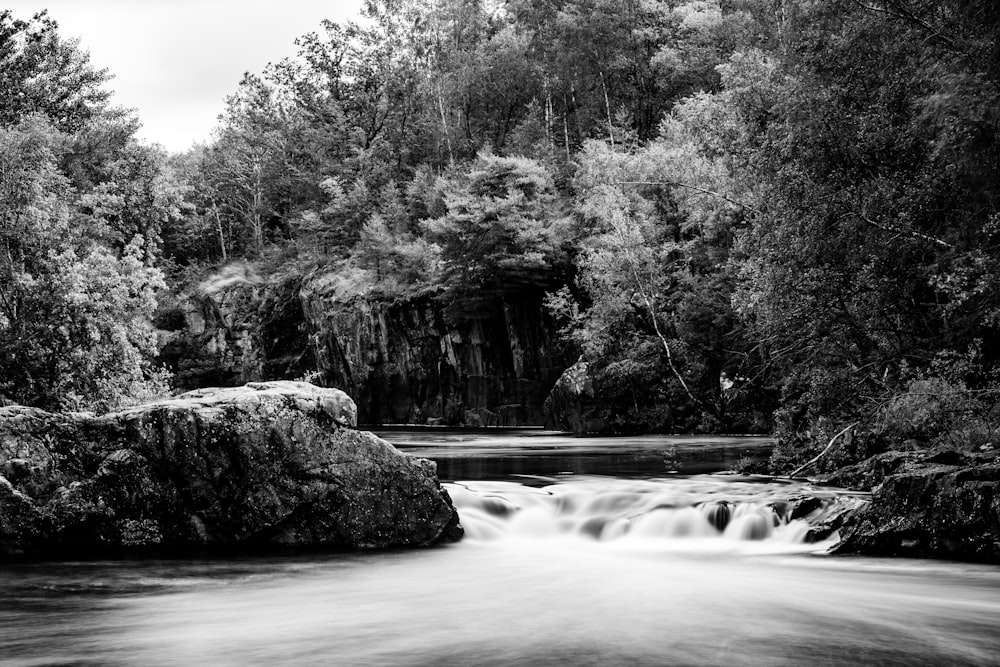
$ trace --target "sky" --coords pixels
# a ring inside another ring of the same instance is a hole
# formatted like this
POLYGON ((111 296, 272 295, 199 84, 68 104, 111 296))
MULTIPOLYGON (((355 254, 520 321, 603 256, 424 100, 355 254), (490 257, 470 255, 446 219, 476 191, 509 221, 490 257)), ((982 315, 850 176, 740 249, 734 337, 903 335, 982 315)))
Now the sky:
POLYGON ((295 38, 321 28, 320 21, 325 18, 339 22, 356 15, 362 0, 64 0, 4 0, 2 8, 11 10, 16 18, 28 19, 43 8, 59 23, 59 34, 65 38, 81 38, 80 48, 89 52, 93 66, 107 69, 115 77, 108 86, 115 91, 112 104, 136 109, 143 126, 137 135, 150 143, 158 143, 172 151, 184 151, 195 142, 207 142, 222 110, 225 96, 235 91, 244 72, 260 73, 268 63, 296 54, 295 38))

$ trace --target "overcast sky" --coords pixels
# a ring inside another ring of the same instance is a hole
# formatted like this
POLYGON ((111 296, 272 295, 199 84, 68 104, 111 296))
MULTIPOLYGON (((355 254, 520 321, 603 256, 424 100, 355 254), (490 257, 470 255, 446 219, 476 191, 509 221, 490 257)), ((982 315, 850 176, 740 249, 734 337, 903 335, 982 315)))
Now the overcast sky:
POLYGON ((115 90, 114 104, 137 109, 143 126, 138 136, 174 151, 186 150, 194 141, 208 141, 226 95, 234 91, 244 71, 261 72, 267 63, 295 54, 294 38, 319 29, 322 18, 340 21, 356 14, 362 0, 311 1, 307 0, 5 0, 0 7, 12 10, 16 18, 28 19, 36 12, 47 8, 60 27, 61 37, 80 37, 82 49, 90 51, 92 63, 98 68, 107 67, 115 77, 109 86, 115 90))

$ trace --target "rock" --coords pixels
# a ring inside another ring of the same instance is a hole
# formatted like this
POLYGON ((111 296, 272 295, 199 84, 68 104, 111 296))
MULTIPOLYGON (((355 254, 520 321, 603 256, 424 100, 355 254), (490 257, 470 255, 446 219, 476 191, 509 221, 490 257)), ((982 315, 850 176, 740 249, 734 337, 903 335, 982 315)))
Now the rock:
POLYGON ((675 432, 695 429, 697 422, 691 420, 694 413, 689 406, 677 406, 670 404, 655 381, 649 385, 640 387, 621 378, 620 373, 598 363, 580 357, 574 364, 565 370, 555 383, 544 403, 545 427, 551 430, 569 431, 577 435, 622 435, 655 432, 675 432))
POLYGON ((905 464, 916 459, 919 455, 914 452, 889 451, 871 457, 856 464, 839 469, 828 476, 823 480, 825 484, 859 490, 870 490, 879 484, 889 475, 897 471, 905 464))
POLYGON ((367 548, 428 545, 461 537, 457 513, 437 480, 434 462, 407 456, 370 433, 356 430, 356 406, 345 393, 298 382, 267 382, 226 389, 207 389, 101 416, 89 414, 53 414, 18 406, 0 409, 0 553, 68 557, 127 553, 140 549, 182 552, 206 548, 248 548, 280 545, 367 548))
POLYGON ((827 540, 843 529, 846 522, 856 513, 871 501, 866 497, 856 496, 838 495, 809 509, 813 504, 808 498, 791 510, 791 518, 800 518, 806 520, 810 526, 805 536, 805 541, 811 543, 827 540))
POLYGON ((366 423, 432 423, 433 419, 449 425, 484 426, 537 426, 543 422, 542 405, 550 388, 567 364, 555 347, 555 329, 542 303, 542 292, 506 297, 489 317, 458 322, 445 318, 442 306, 429 296, 398 302, 358 297, 345 298, 318 276, 304 282, 301 294, 307 330, 313 332, 317 370, 328 384, 343 387, 358 401, 360 419, 366 423))
POLYGON ((489 317, 458 322, 445 318, 443 307, 430 293, 400 300, 354 293, 340 273, 317 271, 305 276, 292 271, 264 278, 247 265, 236 264, 225 267, 188 291, 158 318, 163 345, 159 356, 184 387, 237 384, 265 379, 313 377, 346 390, 356 401, 361 423, 431 423, 477 426, 537 426, 543 422, 542 405, 549 389, 569 362, 558 349, 555 326, 543 305, 543 290, 528 291, 502 299, 489 317))
POLYGON ((944 558, 1000 563, 1000 462, 983 460, 982 455, 936 450, 925 453, 908 453, 896 457, 884 455, 868 469, 881 472, 863 479, 877 479, 870 503, 848 517, 841 531, 843 539, 836 549, 838 553, 857 553, 873 555, 944 558))
POLYGON ((563 372, 549 393, 544 403, 545 427, 550 430, 568 431, 578 435, 601 433, 608 431, 608 424, 599 416, 600 402, 596 394, 588 363, 581 357, 578 361, 563 372))

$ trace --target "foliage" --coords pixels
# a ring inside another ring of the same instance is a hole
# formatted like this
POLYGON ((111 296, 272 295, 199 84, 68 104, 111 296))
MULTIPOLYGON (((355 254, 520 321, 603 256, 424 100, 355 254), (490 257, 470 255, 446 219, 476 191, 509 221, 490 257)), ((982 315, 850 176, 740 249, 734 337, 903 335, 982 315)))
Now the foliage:
POLYGON ((454 317, 486 317, 499 296, 546 286, 559 259, 560 244, 565 233, 563 220, 559 215, 552 178, 540 164, 527 158, 503 157, 482 153, 472 167, 471 172, 444 187, 445 216, 421 223, 428 239, 441 247, 443 298, 454 317))
MULTIPOLYGON (((985 131, 998 106, 997 68, 979 57, 996 49, 996 34, 957 13, 949 14, 924 3, 893 3, 881 11, 846 2, 831 6, 800 6, 781 38, 786 46, 771 74, 757 86, 766 105, 758 109, 747 159, 747 175, 765 204, 741 237, 742 266, 736 304, 784 375, 780 425, 787 433, 805 432, 819 419, 875 418, 870 406, 888 402, 900 438, 921 430, 932 436, 945 405, 917 401, 906 375, 915 368, 925 368, 942 353, 960 353, 976 340, 997 341, 994 279, 986 266, 996 254, 997 157, 1000 146, 995 130, 985 131), (900 418, 914 423, 900 430, 900 418)), ((960 380, 970 390, 983 388, 984 370, 996 367, 998 350, 991 343, 983 346, 978 365, 960 380)))
POLYGON ((58 35, 56 22, 44 11, 34 15, 30 20, 15 19, 11 10, 1 10, 0 16, 0 125, 9 126, 32 114, 44 115, 59 129, 66 132, 77 132, 91 122, 109 114, 107 107, 110 92, 103 87, 111 78, 107 71, 93 69, 87 53, 79 49, 79 40, 64 40, 58 35))
POLYGON ((49 408, 112 408, 163 390, 165 378, 152 367, 147 359, 155 350, 155 340, 148 322, 155 308, 155 291, 164 287, 160 271, 144 263, 146 242, 137 235, 119 252, 94 240, 113 226, 91 210, 83 215, 68 179, 58 169, 59 153, 68 144, 65 137, 45 120, 32 116, 13 128, 0 129, 0 189, 3 193, 0 215, 0 329, 0 392, 17 401, 49 408))
POLYGON ((152 379, 144 321, 164 267, 179 277, 220 261, 291 272, 316 269, 338 293, 401 298, 435 293, 453 318, 484 318, 514 294, 544 292, 568 344, 582 352, 606 394, 606 422, 672 430, 775 428, 782 441, 773 464, 790 467, 813 455, 847 424, 859 422, 828 464, 876 450, 890 440, 922 446, 993 441, 1000 348, 1000 21, 993 2, 697 0, 505 0, 369 0, 362 21, 323 25, 296 41, 298 54, 242 79, 210 144, 173 157, 134 141, 137 120, 108 106, 107 80, 44 13, 24 22, 0 13, 0 126, 2 130, 2 296, 3 394, 38 404, 120 404, 152 379))

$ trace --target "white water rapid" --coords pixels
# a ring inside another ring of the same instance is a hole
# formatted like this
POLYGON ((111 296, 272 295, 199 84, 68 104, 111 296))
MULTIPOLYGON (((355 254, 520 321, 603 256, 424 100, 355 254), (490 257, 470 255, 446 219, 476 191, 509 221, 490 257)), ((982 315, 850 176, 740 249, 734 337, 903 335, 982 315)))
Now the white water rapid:
POLYGON ((862 502, 856 494, 820 489, 804 483, 762 483, 758 480, 733 476, 705 475, 659 479, 626 479, 568 476, 564 480, 536 478, 529 484, 510 481, 474 481, 446 485, 461 516, 468 541, 578 539, 636 547, 642 545, 675 551, 769 553, 822 552, 836 542, 836 533, 820 535, 824 540, 816 541, 810 531, 823 525, 837 509, 862 502))

